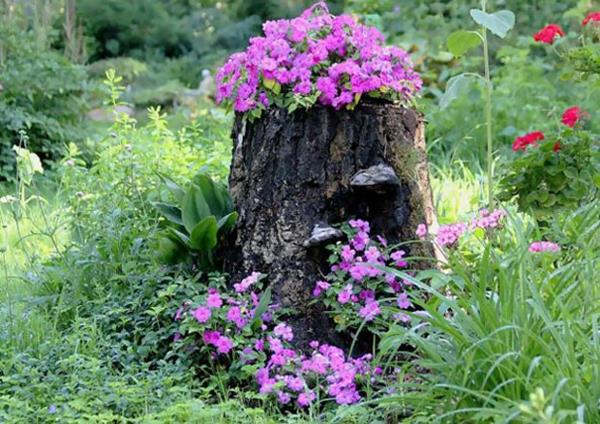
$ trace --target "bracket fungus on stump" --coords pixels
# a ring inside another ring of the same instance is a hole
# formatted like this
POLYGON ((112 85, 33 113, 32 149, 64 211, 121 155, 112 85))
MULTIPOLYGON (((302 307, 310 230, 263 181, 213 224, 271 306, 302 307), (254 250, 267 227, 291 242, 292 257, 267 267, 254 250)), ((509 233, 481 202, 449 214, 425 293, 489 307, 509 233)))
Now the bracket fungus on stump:
MULTIPOLYGON (((433 224, 435 220, 425 151, 424 124, 421 116, 413 110, 387 102, 362 102, 353 110, 341 110, 320 106, 289 113, 282 108, 271 107, 260 119, 250 122, 238 113, 233 128, 233 155, 229 183, 235 207, 240 215, 232 245, 226 255, 225 266, 235 280, 254 270, 267 274, 275 300, 284 307, 292 305, 297 314, 289 320, 295 331, 297 342, 301 347, 314 339, 339 342, 332 322, 319 305, 311 302, 311 291, 322 272, 327 270, 328 253, 324 246, 340 239, 343 235, 333 225, 355 218, 369 220, 374 234, 382 234, 392 243, 415 239, 415 229, 419 223, 433 224)), ((407 247, 411 256, 433 256, 432 246, 418 242, 407 247)))

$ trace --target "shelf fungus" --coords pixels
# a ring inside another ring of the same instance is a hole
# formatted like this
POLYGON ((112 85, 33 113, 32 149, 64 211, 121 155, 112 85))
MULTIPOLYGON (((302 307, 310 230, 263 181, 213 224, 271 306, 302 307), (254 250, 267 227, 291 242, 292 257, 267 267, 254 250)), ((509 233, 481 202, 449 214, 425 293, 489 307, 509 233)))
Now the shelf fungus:
POLYGON ((383 192, 391 188, 398 186, 400 181, 396 173, 392 167, 383 164, 379 164, 357 172, 350 178, 350 185, 354 188, 358 188, 372 191, 383 192))
POLYGON ((309 247, 313 247, 331 243, 342 239, 344 235, 342 231, 338 229, 332 227, 325 224, 316 224, 313 229, 310 238, 304 241, 303 246, 308 248, 309 247))

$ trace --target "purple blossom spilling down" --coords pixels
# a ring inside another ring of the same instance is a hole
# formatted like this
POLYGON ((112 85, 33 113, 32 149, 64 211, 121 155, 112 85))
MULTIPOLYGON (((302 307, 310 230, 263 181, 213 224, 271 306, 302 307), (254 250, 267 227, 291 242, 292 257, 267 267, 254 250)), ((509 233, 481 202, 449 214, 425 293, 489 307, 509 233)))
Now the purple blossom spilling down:
POLYGON ((354 404, 361 400, 360 388, 357 382, 360 377, 374 377, 378 375, 376 369, 371 366, 371 355, 365 355, 359 358, 348 358, 341 349, 326 344, 320 345, 316 340, 309 344, 313 350, 309 355, 300 354, 293 350, 281 347, 273 353, 264 367, 258 369, 255 374, 260 393, 274 395, 280 404, 287 404, 295 399, 297 405, 301 408, 305 408, 311 405, 316 398, 316 390, 323 390, 339 404, 354 404), (313 386, 315 381, 321 381, 320 386, 313 386))
POLYGON ((535 253, 548 252, 555 253, 560 251, 560 246, 555 243, 547 241, 537 241, 531 243, 529 247, 529 252, 535 253))
POLYGON ((339 109, 356 104, 362 95, 405 101, 411 99, 422 87, 421 77, 414 71, 407 52, 395 46, 384 46, 384 36, 375 28, 360 24, 350 15, 332 16, 324 2, 320 1, 305 11, 299 17, 289 20, 266 21, 263 26, 264 36, 251 38, 246 52, 233 54, 218 72, 216 78, 217 91, 216 96, 218 102, 231 101, 236 112, 245 112, 259 108, 267 108, 274 98, 285 96, 310 96, 318 99, 319 103, 339 109))

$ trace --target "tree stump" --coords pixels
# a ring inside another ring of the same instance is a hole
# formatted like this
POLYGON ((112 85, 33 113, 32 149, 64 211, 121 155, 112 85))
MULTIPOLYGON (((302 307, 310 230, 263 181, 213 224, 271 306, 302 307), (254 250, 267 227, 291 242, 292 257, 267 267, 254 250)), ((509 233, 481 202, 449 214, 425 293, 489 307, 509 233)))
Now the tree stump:
MULTIPOLYGON (((333 330, 333 324, 318 305, 311 305, 311 292, 315 284, 327 270, 328 251, 323 246, 339 237, 341 232, 330 226, 357 217, 371 222, 372 234, 384 235, 391 243, 415 239, 416 226, 421 223, 434 224, 435 218, 429 181, 422 117, 413 110, 388 103, 363 101, 352 111, 319 106, 291 113, 279 108, 271 108, 259 119, 251 123, 238 114, 233 127, 233 154, 229 184, 235 207, 240 215, 233 241, 225 258, 225 268, 236 281, 254 270, 266 274, 273 291, 274 299, 284 307, 292 307, 299 313, 288 321, 295 331, 297 345, 304 346, 311 340, 341 342, 333 330)), ((434 256, 431 246, 419 243, 408 246, 409 256, 434 256)))

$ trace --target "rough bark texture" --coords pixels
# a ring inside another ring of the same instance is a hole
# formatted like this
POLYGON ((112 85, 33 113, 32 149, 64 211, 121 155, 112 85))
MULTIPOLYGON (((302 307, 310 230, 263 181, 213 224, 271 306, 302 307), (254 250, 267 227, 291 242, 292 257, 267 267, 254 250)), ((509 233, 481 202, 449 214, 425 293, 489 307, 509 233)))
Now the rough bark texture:
MULTIPOLYGON (((235 206, 240 214, 234 241, 226 258, 225 267, 238 280, 253 270, 267 274, 276 300, 284 306, 293 306, 299 316, 291 320, 300 346, 313 339, 340 342, 329 319, 317 305, 310 305, 312 287, 326 269, 327 252, 323 246, 307 243, 316 225, 337 224, 352 218, 367 219, 371 224, 373 234, 383 234, 391 243, 414 239, 416 226, 424 221, 431 225, 435 220, 426 161, 423 120, 415 111, 391 104, 362 103, 354 111, 336 111, 331 108, 318 107, 289 114, 283 109, 272 108, 260 119, 251 123, 238 116, 235 121, 233 132, 234 147, 229 184, 235 206), (380 181, 377 186, 369 185, 370 176, 356 174, 381 164, 397 173, 397 181, 380 181)), ((432 256, 431 247, 423 244, 413 244, 409 253, 414 256, 432 256)))

